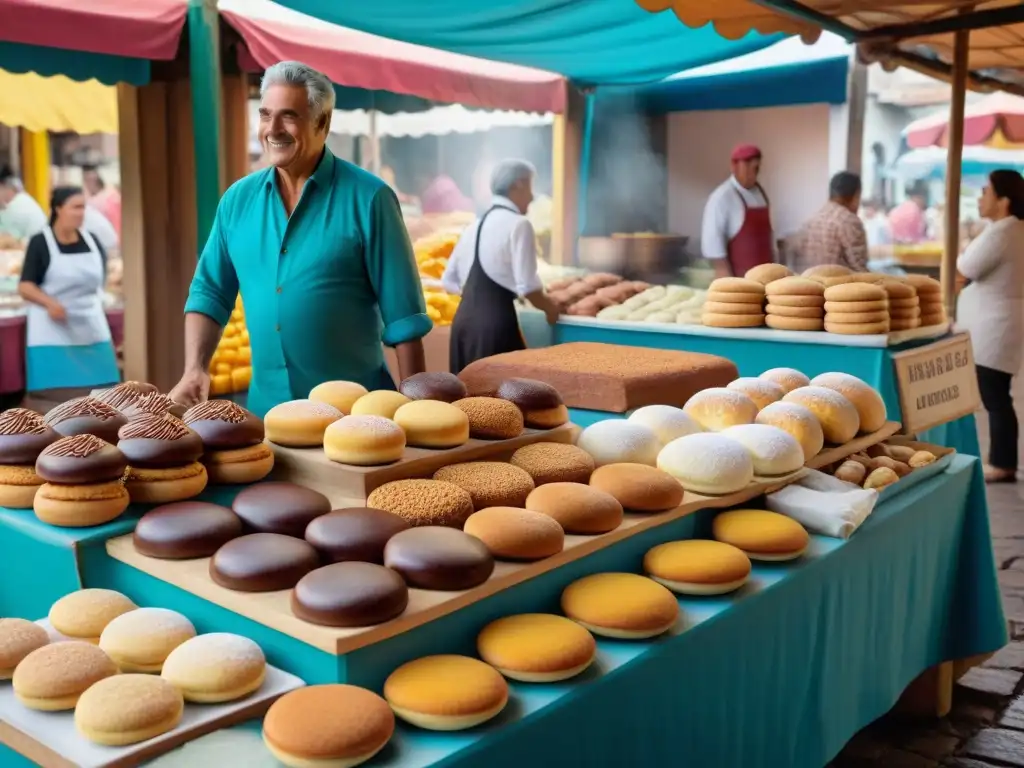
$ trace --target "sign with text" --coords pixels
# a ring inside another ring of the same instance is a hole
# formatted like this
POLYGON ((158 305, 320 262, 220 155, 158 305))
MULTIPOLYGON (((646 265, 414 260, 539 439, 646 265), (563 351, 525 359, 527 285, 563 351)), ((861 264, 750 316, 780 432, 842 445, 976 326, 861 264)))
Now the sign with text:
POLYGON ((974 413, 981 403, 969 334, 962 333, 937 342, 893 355, 902 413, 903 434, 911 435, 974 413))

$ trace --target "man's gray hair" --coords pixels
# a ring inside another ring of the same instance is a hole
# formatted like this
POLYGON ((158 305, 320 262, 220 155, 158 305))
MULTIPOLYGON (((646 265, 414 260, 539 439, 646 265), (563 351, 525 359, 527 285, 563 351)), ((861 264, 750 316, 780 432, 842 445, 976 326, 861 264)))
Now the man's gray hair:
POLYGON ((331 80, 324 74, 298 61, 281 61, 265 70, 260 87, 260 96, 264 95, 270 86, 281 85, 306 88, 309 107, 313 119, 317 120, 324 114, 330 115, 333 111, 335 103, 335 92, 331 80))
POLYGON ((525 179, 532 179, 536 173, 535 166, 524 160, 509 159, 499 162, 491 172, 490 186, 492 194, 499 196, 506 196, 512 187, 517 183, 525 179))

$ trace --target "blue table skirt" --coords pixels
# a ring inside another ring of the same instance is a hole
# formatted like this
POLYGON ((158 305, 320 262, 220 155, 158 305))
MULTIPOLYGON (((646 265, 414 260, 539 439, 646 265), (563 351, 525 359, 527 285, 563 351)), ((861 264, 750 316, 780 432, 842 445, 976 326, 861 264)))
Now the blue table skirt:
MULTIPOLYGON (((645 331, 641 324, 635 329, 604 328, 597 326, 556 324, 553 329, 544 323, 539 313, 522 313, 519 320, 530 347, 583 341, 678 350, 718 355, 734 361, 741 376, 755 376, 772 367, 793 367, 812 377, 826 372, 841 371, 857 376, 872 385, 883 396, 891 420, 900 420, 901 409, 892 357, 893 353, 932 343, 934 339, 909 342, 888 348, 873 348, 729 338, 645 331)), ((953 448, 962 453, 977 456, 980 452, 974 418, 972 414, 952 424, 943 425, 918 436, 921 440, 953 448)), ((597 419, 596 415, 587 420, 588 411, 574 411, 574 421, 583 427, 597 419)), ((610 414, 602 414, 599 418, 608 418, 610 414)))
MULTIPOLYGON (((650 642, 600 641, 597 666, 576 680, 554 685, 513 684, 509 707, 495 722, 467 732, 440 735, 401 725, 391 745, 368 765, 377 768, 409 768, 432 765, 499 768, 532 765, 656 766, 677 764, 702 768, 822 768, 857 731, 890 709, 909 683, 934 664, 996 650, 1008 641, 993 557, 981 465, 974 457, 956 456, 947 471, 885 502, 849 541, 814 536, 809 554, 796 564, 755 565, 752 583, 732 597, 679 600, 685 619, 681 632, 650 642)), ((235 750, 230 765, 267 766, 256 720, 235 729, 245 745, 235 750)), ((157 761, 162 768, 208 765, 215 739, 200 739, 157 761)), ((714 511, 697 513, 693 530, 706 536, 714 511)), ((551 610, 551 605, 523 604, 519 610, 551 610)), ((451 649, 459 649, 472 638, 451 638, 451 649)))

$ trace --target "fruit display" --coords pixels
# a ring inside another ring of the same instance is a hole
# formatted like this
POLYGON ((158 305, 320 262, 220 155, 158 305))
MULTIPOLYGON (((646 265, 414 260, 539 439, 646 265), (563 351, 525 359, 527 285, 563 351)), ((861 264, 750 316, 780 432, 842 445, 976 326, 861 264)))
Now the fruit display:
POLYGON ((219 342, 210 366, 211 383, 210 392, 211 397, 247 391, 251 380, 251 352, 249 338, 241 296, 238 296, 229 321, 219 342))
POLYGON ((427 278, 440 279, 444 272, 452 252, 460 236, 460 232, 438 232, 419 239, 414 244, 414 253, 420 275, 427 278))
POLYGON ((608 273, 595 273, 583 276, 572 277, 554 281, 547 286, 549 298, 558 304, 565 314, 576 316, 595 317, 604 309, 617 305, 650 288, 649 284, 641 281, 626 281, 620 276, 608 273))
POLYGON ((436 326, 444 326, 451 325, 461 300, 460 296, 449 294, 440 287, 434 287, 425 282, 423 291, 426 304, 426 310, 427 314, 436 326))
POLYGON ((625 300, 617 306, 609 306, 596 314, 599 319, 635 322, 689 324, 700 324, 702 308, 706 298, 706 292, 685 286, 673 285, 669 286, 653 286, 625 300))

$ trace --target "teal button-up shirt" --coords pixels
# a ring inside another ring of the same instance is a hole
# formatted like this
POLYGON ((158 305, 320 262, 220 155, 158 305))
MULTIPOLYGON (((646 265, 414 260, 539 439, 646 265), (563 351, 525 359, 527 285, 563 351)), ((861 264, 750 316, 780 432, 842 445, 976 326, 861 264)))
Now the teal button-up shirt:
POLYGON ((232 185, 220 200, 214 225, 195 272, 184 311, 204 314, 223 326, 228 322, 237 294, 241 292, 250 337, 253 373, 249 396, 249 409, 261 416, 278 402, 307 397, 312 387, 329 380, 353 380, 370 389, 395 388, 384 362, 382 344, 392 346, 424 337, 431 327, 410 242, 396 196, 383 181, 326 151, 289 218, 279 195, 275 168, 253 173, 232 185))

